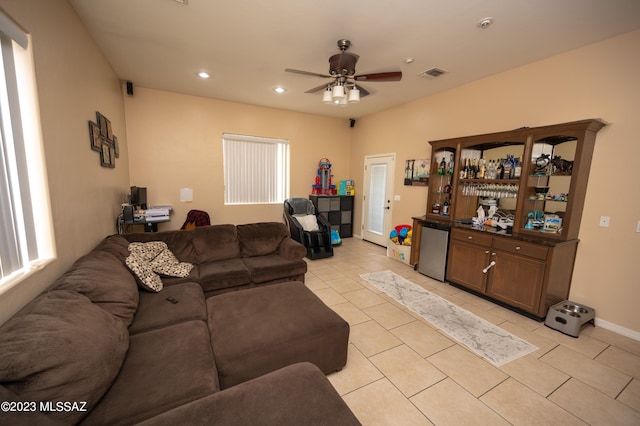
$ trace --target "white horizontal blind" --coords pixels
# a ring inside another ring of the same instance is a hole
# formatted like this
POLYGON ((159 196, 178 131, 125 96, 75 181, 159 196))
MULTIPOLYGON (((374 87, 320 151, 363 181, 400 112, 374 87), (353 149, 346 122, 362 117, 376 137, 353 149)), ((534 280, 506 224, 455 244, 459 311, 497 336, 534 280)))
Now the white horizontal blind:
POLYGON ((230 134, 223 134, 223 150, 225 193, 225 204, 256 204, 283 203, 289 193, 289 144, 287 140, 263 138, 230 134))
POLYGON ((44 166, 33 66, 28 37, 10 18, 0 11, 0 285, 4 285, 18 276, 24 276, 43 260, 53 256, 51 221, 44 166))

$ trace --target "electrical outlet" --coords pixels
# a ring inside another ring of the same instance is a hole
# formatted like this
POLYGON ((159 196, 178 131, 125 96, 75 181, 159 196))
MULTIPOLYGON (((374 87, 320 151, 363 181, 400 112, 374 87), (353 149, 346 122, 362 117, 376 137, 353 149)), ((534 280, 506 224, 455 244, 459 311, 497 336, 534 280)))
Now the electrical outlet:
POLYGON ((400 201, 401 197, 400 195, 394 195, 394 201, 400 201))
POLYGON ((599 226, 602 227, 609 227, 610 219, 610 217, 608 216, 601 216, 600 219, 599 226))

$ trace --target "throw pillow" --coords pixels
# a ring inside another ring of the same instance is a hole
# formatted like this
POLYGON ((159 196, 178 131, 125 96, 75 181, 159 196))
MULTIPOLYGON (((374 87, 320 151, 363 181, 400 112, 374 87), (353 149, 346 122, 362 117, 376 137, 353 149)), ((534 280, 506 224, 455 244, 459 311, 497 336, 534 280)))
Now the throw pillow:
POLYGON ((168 276, 179 277, 187 277, 193 268, 192 264, 184 262, 180 262, 170 250, 166 248, 159 253, 150 263, 154 272, 168 276))
POLYGON ((180 262, 168 248, 166 243, 161 241, 151 241, 144 243, 136 242, 129 244, 129 250, 131 254, 127 257, 126 262, 127 266, 133 271, 137 278, 139 283, 143 288, 154 292, 158 292, 162 290, 163 286, 162 279, 156 274, 178 277, 187 277, 191 271, 193 267, 192 263, 180 262))
POLYGON ((132 252, 126 259, 126 264, 136 276, 138 284, 144 289, 154 292, 160 292, 163 288, 163 284, 159 276, 155 274, 148 260, 144 259, 141 255, 132 252))
POLYGON ((295 216, 298 221, 301 225, 305 231, 309 232, 318 231, 319 227, 317 221, 317 217, 314 215, 302 215, 300 216, 295 216))

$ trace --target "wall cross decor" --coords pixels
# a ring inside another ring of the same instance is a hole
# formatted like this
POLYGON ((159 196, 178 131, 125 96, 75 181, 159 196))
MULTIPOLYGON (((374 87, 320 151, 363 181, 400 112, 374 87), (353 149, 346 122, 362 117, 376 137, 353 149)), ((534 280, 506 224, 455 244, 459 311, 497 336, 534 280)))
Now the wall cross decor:
POLYGON ((119 150, 118 139, 113 133, 111 123, 104 115, 97 111, 96 114, 96 122, 89 120, 90 145, 92 150, 100 153, 100 163, 102 167, 115 168, 115 159, 119 157, 119 150))

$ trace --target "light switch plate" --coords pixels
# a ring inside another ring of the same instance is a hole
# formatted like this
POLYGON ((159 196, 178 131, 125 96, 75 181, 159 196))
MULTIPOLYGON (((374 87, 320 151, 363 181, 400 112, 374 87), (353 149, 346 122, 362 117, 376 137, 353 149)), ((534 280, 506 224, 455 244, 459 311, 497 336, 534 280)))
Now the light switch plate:
POLYGON ((400 195, 394 195, 394 201, 400 201, 400 197, 401 199, 400 195))
POLYGON ((610 217, 608 216, 601 216, 599 226, 602 227, 609 227, 610 219, 610 217))

